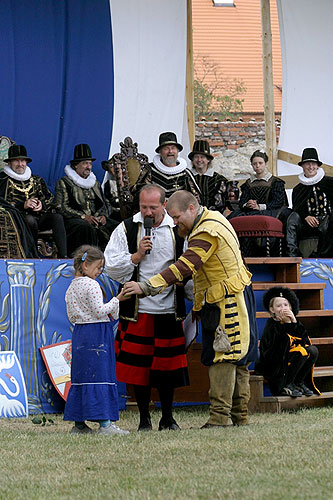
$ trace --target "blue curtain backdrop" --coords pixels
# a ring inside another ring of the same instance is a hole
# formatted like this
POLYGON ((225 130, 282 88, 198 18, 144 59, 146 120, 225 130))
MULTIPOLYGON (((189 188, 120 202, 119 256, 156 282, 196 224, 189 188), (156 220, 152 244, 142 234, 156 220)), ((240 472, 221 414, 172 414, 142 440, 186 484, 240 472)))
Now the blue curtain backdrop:
POLYGON ((111 24, 109 0, 1 0, 1 19, 0 42, 2 57, 0 73, 0 135, 5 135, 26 146, 32 161, 31 166, 33 173, 43 176, 52 191, 57 180, 63 176, 64 166, 72 159, 75 144, 88 143, 96 160, 93 171, 101 181, 104 173, 100 162, 108 158, 113 122, 113 58, 111 24))

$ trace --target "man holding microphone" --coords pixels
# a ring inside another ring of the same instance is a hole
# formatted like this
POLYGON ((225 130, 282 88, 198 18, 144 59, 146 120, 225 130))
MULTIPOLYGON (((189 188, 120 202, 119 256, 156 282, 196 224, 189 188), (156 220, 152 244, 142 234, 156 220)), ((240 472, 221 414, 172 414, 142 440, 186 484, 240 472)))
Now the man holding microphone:
MULTIPOLYGON (((117 379, 123 382, 133 384, 140 415, 139 431, 147 431, 152 429, 149 408, 152 387, 156 387, 159 393, 162 410, 162 417, 159 423, 159 430, 178 430, 179 427, 172 415, 172 407, 174 388, 189 385, 182 321, 185 317, 184 286, 174 285, 155 297, 138 298, 136 295, 120 304, 120 320, 116 340, 117 370, 117 379)), ((140 212, 122 222, 114 231, 105 250, 105 266, 107 274, 113 279, 123 284, 128 281, 143 281, 175 262, 182 253, 184 240, 177 235, 172 218, 166 213, 165 190, 158 185, 148 184, 141 189, 139 198, 140 212)))

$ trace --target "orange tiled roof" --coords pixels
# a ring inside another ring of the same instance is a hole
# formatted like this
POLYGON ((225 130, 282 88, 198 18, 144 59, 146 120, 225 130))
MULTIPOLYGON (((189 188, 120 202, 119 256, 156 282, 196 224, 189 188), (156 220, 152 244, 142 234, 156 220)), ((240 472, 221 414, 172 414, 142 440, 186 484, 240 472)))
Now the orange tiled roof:
MULTIPOLYGON (((208 55, 210 59, 219 64, 225 76, 242 80, 247 90, 244 96, 243 111, 248 112, 264 112, 264 102, 262 76, 262 53, 260 0, 235 0, 235 7, 215 7, 212 0, 192 0, 193 48, 194 61, 197 55, 208 55)), ((281 92, 276 86, 282 88, 282 69, 278 20, 276 1, 271 0, 271 13, 274 95, 275 111, 281 111, 281 92)))

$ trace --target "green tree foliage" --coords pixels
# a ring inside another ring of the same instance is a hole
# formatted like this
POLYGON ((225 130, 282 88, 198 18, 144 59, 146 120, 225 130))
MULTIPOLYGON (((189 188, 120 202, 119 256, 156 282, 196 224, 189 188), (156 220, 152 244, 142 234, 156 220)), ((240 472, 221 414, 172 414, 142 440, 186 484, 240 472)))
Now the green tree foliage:
POLYGON ((218 63, 214 62, 209 56, 203 55, 198 55, 194 61, 194 111, 196 120, 200 120, 202 117, 209 118, 215 117, 221 120, 237 117, 243 110, 243 97, 246 91, 243 81, 236 79, 231 79, 225 76, 218 63))

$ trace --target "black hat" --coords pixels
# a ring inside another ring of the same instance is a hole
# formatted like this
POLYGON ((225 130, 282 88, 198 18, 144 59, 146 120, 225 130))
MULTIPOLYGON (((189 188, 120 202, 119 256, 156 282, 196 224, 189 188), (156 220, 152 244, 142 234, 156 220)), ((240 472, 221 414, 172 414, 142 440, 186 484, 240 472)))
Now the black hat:
POLYGON ((294 315, 297 315, 299 311, 299 301, 296 295, 293 291, 288 288, 280 287, 272 287, 264 294, 263 298, 263 302, 265 309, 269 312, 270 303, 273 298, 277 297, 281 297, 285 298, 289 302, 294 315))
POLYGON ((164 146, 167 145, 172 144, 176 145, 179 151, 183 151, 183 146, 177 142, 177 138, 175 133, 171 132, 165 132, 160 134, 159 139, 159 146, 155 149, 156 153, 159 153, 160 149, 164 146))
POLYGON ((25 146, 21 145, 14 144, 9 147, 8 152, 8 158, 4 159, 4 162, 8 163, 9 161, 19 159, 25 159, 28 163, 32 161, 32 159, 31 158, 27 156, 27 152, 25 146))
POLYGON ((305 148, 303 151, 301 161, 297 164, 301 167, 303 163, 307 161, 313 161, 318 163, 318 166, 321 166, 322 164, 323 163, 319 160, 317 150, 314 148, 305 148))
POLYGON ((74 159, 70 161, 71 165, 74 163, 79 163, 79 162, 88 160, 95 161, 96 159, 97 158, 92 158, 92 156, 90 148, 88 144, 79 144, 75 146, 74 151, 74 159))
POLYGON ((204 140, 196 140, 193 145, 193 150, 189 153, 188 157, 192 162, 194 154, 202 154, 206 156, 209 160, 213 160, 214 157, 210 154, 210 147, 208 141, 204 140))

